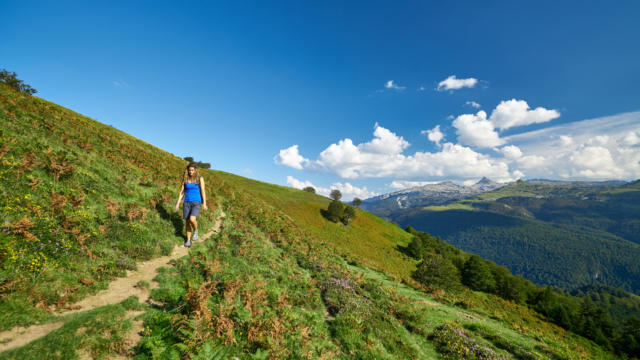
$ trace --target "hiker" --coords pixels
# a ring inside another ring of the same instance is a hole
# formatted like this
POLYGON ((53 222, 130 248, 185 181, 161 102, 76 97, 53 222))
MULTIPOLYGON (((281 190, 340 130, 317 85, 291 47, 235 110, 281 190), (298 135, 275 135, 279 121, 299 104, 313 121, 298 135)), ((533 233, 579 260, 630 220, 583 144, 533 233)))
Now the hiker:
POLYGON ((202 205, 202 210, 207 210, 205 187, 204 178, 199 175, 197 164, 192 162, 186 168, 183 177, 183 181, 180 190, 178 200, 175 207, 176 211, 179 209, 179 205, 184 195, 183 212, 183 217, 186 221, 185 227, 186 233, 186 240, 184 244, 185 247, 190 247, 192 242, 198 239, 197 221, 196 219, 202 205))

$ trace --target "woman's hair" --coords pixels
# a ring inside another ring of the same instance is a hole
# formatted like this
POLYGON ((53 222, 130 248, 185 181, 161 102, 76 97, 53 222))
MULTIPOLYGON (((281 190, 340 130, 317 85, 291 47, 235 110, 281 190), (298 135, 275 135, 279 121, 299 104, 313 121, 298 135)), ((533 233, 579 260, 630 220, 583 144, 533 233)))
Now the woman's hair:
POLYGON ((183 177, 183 182, 185 183, 189 180, 193 181, 194 180, 198 180, 199 182, 200 177, 197 165, 196 163, 192 162, 193 163, 189 163, 185 169, 183 177), (189 178, 188 168, 193 167, 195 170, 194 174, 194 178, 189 178))

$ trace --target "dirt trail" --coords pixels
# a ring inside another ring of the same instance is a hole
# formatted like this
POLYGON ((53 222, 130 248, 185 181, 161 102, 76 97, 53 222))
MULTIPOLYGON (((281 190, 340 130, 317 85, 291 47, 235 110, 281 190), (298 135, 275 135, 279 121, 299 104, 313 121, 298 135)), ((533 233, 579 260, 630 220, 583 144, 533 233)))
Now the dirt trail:
MULTIPOLYGON (((177 245, 170 255, 157 258, 138 264, 136 271, 128 271, 125 277, 119 278, 110 283, 109 287, 70 306, 71 310, 60 312, 59 315, 65 315, 88 310, 107 305, 118 303, 135 294, 142 303, 148 302, 151 290, 158 285, 151 280, 156 276, 158 268, 166 265, 171 261, 182 257, 188 254, 189 249, 181 245, 177 245), (141 287, 136 285, 143 280, 151 284, 150 288, 141 287)), ((64 322, 57 322, 40 325, 34 325, 27 328, 19 327, 0 333, 0 353, 7 350, 25 345, 32 341, 37 339, 62 326, 64 322)), ((134 347, 141 337, 142 320, 134 320, 133 328, 126 337, 126 343, 128 350, 134 347)), ((200 236, 196 244, 207 239, 219 231, 225 213, 223 211, 210 231, 200 236)), ((132 312, 127 316, 137 315, 132 312)))

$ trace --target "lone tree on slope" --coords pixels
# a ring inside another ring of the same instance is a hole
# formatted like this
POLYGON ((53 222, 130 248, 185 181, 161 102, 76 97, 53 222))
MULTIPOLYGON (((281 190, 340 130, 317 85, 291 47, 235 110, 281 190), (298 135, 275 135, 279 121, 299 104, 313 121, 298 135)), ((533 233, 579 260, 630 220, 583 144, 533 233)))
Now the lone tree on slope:
POLYGON ((356 197, 352 200, 353 205, 357 207, 359 207, 361 205, 362 201, 360 198, 356 197))
POLYGON ((316 192, 315 188, 311 186, 308 186, 304 188, 301 190, 311 193, 316 193, 316 192))
POLYGON ((339 190, 335 189, 333 189, 330 194, 330 198, 336 201, 340 200, 340 199, 342 196, 341 192, 339 190))

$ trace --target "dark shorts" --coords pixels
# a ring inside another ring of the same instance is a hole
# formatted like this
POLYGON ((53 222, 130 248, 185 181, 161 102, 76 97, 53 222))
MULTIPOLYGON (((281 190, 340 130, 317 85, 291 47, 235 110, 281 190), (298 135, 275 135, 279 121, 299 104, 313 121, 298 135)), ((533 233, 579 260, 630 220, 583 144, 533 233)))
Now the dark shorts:
POLYGON ((200 210, 201 206, 202 203, 198 201, 194 201, 192 202, 184 202, 183 205, 183 217, 186 221, 190 216, 198 217, 197 216, 200 210))

